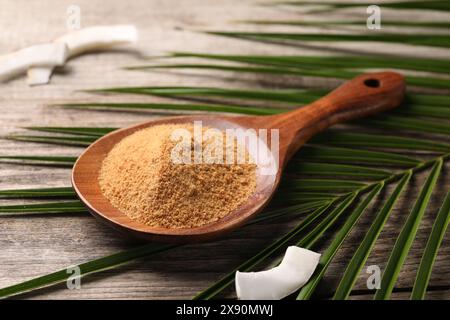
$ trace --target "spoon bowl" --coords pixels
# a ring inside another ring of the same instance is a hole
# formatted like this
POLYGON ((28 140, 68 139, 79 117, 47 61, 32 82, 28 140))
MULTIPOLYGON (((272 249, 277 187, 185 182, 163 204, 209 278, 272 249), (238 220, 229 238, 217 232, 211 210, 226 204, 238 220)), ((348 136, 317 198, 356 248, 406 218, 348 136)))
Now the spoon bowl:
POLYGON ((149 241, 184 243, 208 240, 226 233, 240 226, 256 215, 267 205, 277 188, 285 165, 291 157, 309 138, 334 124, 381 112, 399 106, 404 98, 405 84, 403 76, 393 72, 382 72, 361 75, 345 83, 326 96, 308 105, 289 112, 267 116, 211 116, 203 115, 172 117, 150 121, 115 131, 104 136, 88 147, 76 161, 72 174, 72 184, 79 198, 93 215, 116 229, 134 237, 149 241), (264 162, 258 162, 259 157, 254 157, 252 152, 260 152, 261 150, 248 150, 256 161, 256 188, 253 194, 238 208, 220 220, 202 226, 191 228, 164 228, 152 227, 133 220, 112 205, 106 197, 102 194, 98 180, 103 161, 114 146, 124 138, 140 130, 162 124, 191 124, 200 120, 204 126, 220 129, 247 129, 275 131, 278 136, 277 144, 258 140, 258 148, 264 148, 263 153, 270 155, 264 162))

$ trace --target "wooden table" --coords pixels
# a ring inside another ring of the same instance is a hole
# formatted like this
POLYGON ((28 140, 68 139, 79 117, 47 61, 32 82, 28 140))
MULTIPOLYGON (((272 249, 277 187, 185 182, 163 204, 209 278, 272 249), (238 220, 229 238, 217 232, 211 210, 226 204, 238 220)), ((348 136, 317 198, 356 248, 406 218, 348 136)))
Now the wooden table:
MULTIPOLYGON (((129 125, 156 116, 150 113, 137 113, 63 110, 47 106, 51 103, 93 101, 100 97, 74 91, 79 89, 134 85, 193 85, 239 87, 272 87, 290 83, 265 76, 220 76, 212 72, 192 73, 133 72, 119 69, 123 66, 142 63, 140 56, 157 55, 176 50, 223 53, 288 54, 292 53, 313 54, 315 49, 261 44, 205 35, 198 30, 267 30, 265 26, 240 25, 234 21, 252 18, 269 19, 297 19, 302 16, 288 9, 258 6, 252 1, 230 0, 181 0, 123 1, 77 0, 81 10, 81 26, 134 23, 141 33, 138 47, 105 53, 85 55, 70 61, 64 70, 53 76, 51 85, 29 88, 22 77, 2 85, 0 97, 0 134, 21 133, 24 126, 87 126, 116 127, 129 125)), ((68 290, 62 285, 21 296, 26 298, 117 299, 160 299, 189 298, 268 244, 296 221, 278 221, 259 224, 239 230, 218 241, 197 245, 184 246, 116 269, 99 273, 82 279, 82 290, 68 290)), ((1 217, 0 223, 0 288, 8 285, 135 246, 85 213, 53 216, 1 217)), ((10 0, 0 2, 0 52, 4 53, 40 42, 46 42, 66 32, 66 9, 74 1, 43 1, 10 0)), ((0 189, 66 186, 70 185, 70 170, 5 164, 0 164, 0 189)), ((397 282, 397 288, 406 290, 412 286, 421 254, 440 203, 433 201, 420 228, 417 238, 397 282)), ((367 263, 384 266, 387 259, 386 253, 393 245, 400 226, 413 203, 406 197, 390 219, 367 263)), ((450 298, 450 234, 447 232, 431 278, 429 298, 450 298)), ((363 222, 346 243, 330 268, 320 291, 326 297, 337 280, 373 216, 369 213, 363 222)), ((1 140, 0 154, 77 155, 82 149, 1 140)), ((401 51, 409 47, 401 45, 376 45, 369 48, 354 44, 339 44, 334 47, 381 51, 401 51)), ((422 56, 448 57, 449 50, 417 47, 407 53, 422 56)), ((366 287, 367 275, 364 268, 359 278, 353 298, 365 298, 370 293, 366 287)), ((409 19, 448 18, 446 14, 430 12, 425 15, 416 11, 402 16, 409 19)), ((159 101, 155 98, 109 96, 99 98, 103 101, 159 101)), ((426 175, 421 174, 407 194, 415 194, 426 175)), ((365 8, 341 11, 342 16, 355 13, 364 15, 365 8)), ((448 191, 449 183, 448 178, 439 182, 439 187, 448 191)), ((305 78, 298 84, 315 85, 317 80, 305 78)), ((407 298, 407 293, 395 293, 394 298, 407 298)), ((269 30, 288 30, 291 28, 279 26, 269 30)), ((326 84, 333 87, 338 81, 330 79, 326 84)), ((385 18, 394 15, 384 10, 385 18)), ((2 200, 3 205, 14 202, 2 200)))

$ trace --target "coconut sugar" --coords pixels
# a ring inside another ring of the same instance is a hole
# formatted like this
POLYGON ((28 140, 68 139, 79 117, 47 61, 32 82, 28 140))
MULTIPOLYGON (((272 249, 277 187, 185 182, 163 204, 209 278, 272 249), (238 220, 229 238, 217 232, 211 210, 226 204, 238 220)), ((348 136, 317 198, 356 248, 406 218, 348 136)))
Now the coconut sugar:
MULTIPOLYGON (((190 163, 173 161, 173 150, 181 144, 170 137, 175 129, 184 129, 191 133, 195 130, 191 124, 155 125, 154 126, 138 131, 127 137, 114 146, 103 162, 99 177, 99 183, 103 194, 111 204, 133 220, 153 227, 172 228, 193 228, 217 221, 235 210, 247 200, 256 188, 256 165, 249 161, 250 157, 245 150, 245 162, 221 163, 204 161, 200 163, 194 161, 190 163)), ((206 150, 211 143, 222 142, 224 154, 231 149, 233 155, 237 155, 238 145, 227 146, 224 132, 216 130, 217 134, 201 140, 202 150, 206 150)), ((198 146, 193 139, 184 145, 192 151, 192 160, 194 160, 198 146)), ((202 134, 209 128, 203 127, 202 134)), ((221 157, 220 153, 212 156, 221 157)))

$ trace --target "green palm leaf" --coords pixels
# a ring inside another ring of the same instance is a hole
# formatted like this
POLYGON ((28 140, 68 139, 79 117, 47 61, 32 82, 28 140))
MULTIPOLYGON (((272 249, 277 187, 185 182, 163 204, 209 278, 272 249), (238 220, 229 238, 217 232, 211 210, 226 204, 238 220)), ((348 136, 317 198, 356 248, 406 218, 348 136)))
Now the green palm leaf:
MULTIPOLYGON (((386 8, 399 9, 436 10, 446 11, 450 11, 450 4, 445 0, 433 0, 425 1, 415 0, 413 1, 405 1, 383 2, 382 6, 386 8)), ((346 8, 364 6, 368 6, 365 4, 354 2, 334 2, 308 1, 288 1, 284 2, 279 2, 275 4, 285 4, 302 6, 307 5, 315 5, 313 6, 321 5, 329 7, 338 8, 346 8)))
POLYGON ((317 34, 295 33, 284 33, 242 32, 209 32, 209 34, 250 40, 267 41, 275 41, 308 42, 312 41, 319 42, 348 42, 375 42, 398 43, 402 43, 411 45, 415 45, 437 47, 442 47, 446 48, 450 47, 450 36, 446 35, 426 34, 415 35, 411 34, 379 34, 375 35, 371 34, 317 34))
POLYGON ((245 55, 226 55, 182 52, 175 52, 170 57, 176 58, 187 57, 227 61, 260 65, 265 65, 298 69, 309 69, 316 70, 319 68, 342 69, 384 69, 389 68, 418 71, 423 71, 446 74, 450 74, 450 60, 444 60, 420 58, 400 57, 392 56, 384 57, 369 55, 362 56, 360 55, 336 56, 263 56, 245 55))
POLYGON ((127 69, 134 70, 169 69, 203 69, 223 71, 230 71, 237 72, 278 74, 304 76, 311 76, 337 78, 349 79, 355 76, 358 72, 352 72, 335 69, 308 69, 290 68, 250 66, 235 66, 215 64, 192 64, 184 63, 186 64, 147 65, 137 66, 127 69))
MULTIPOLYGON (((208 97, 213 97, 237 99, 272 101, 292 103, 307 103, 315 100, 322 96, 325 91, 317 89, 315 90, 253 90, 231 89, 207 87, 187 87, 134 87, 112 88, 108 88, 89 90, 89 92, 100 93, 136 94, 156 96, 169 97, 173 98, 180 97, 193 97, 197 98, 208 97)), ((69 104, 70 106, 74 104, 69 104)))
POLYGON ((63 106, 68 108, 85 109, 101 109, 112 110, 116 109, 127 110, 162 110, 169 111, 167 110, 180 111, 198 111, 217 112, 234 113, 254 115, 267 115, 279 113, 284 110, 267 108, 255 108, 243 106, 223 105, 192 104, 167 104, 145 103, 86 103, 84 104, 64 104, 63 106))
POLYGON ((332 145, 350 147, 362 147, 360 148, 373 147, 390 148, 410 150, 423 150, 441 152, 446 152, 450 151, 450 146, 442 143, 428 141, 415 138, 411 138, 376 134, 356 133, 352 133, 334 130, 328 130, 327 134, 324 134, 317 136, 310 141, 313 143, 322 143, 328 145, 332 145))
POLYGON ((0 216, 6 216, 30 214, 53 214, 76 213, 83 213, 87 212, 86 207, 79 201, 71 201, 69 202, 55 202, 34 204, 16 205, 12 205, 0 206, 0 216))
POLYGON ((313 247, 317 242, 324 234, 338 219, 353 202, 359 193, 358 192, 354 192, 344 197, 342 201, 310 232, 304 237, 295 244, 300 247, 304 247, 309 249, 313 247))
MULTIPOLYGON (((261 25, 278 25, 301 26, 311 26, 315 27, 334 26, 363 26, 365 29, 366 27, 367 20, 360 20, 346 21, 342 20, 326 21, 314 21, 292 20, 244 20, 243 23, 261 25)), ((382 24, 383 26, 392 27, 390 26, 399 27, 416 27, 435 28, 450 29, 450 23, 445 22, 425 21, 416 21, 412 22, 408 21, 399 21, 383 19, 382 24)))
POLYGON ((384 115, 380 115, 369 119, 360 121, 360 123, 372 125, 378 128, 397 129, 402 129, 410 131, 426 132, 440 134, 450 134, 450 127, 448 123, 436 121, 432 121, 418 118, 414 118, 401 116, 384 115))
POLYGON ((437 118, 446 119, 450 119, 450 108, 446 107, 440 107, 423 105, 419 105, 409 104, 409 105, 396 109, 391 113, 395 114, 397 113, 410 116, 420 116, 437 118))
MULTIPOLYGON (((296 90, 290 89, 268 90, 252 90, 230 89, 207 87, 126 87, 122 88, 109 88, 89 90, 91 92, 104 93, 135 94, 155 96, 162 96, 172 98, 188 98, 199 99, 207 97, 212 97, 232 99, 247 100, 253 103, 261 101, 271 101, 280 103, 301 104, 305 104, 316 100, 326 94, 329 91, 321 89, 308 89, 296 90)), ((434 107, 440 107, 448 113, 448 107, 450 104, 450 97, 443 95, 439 95, 407 94, 405 106, 397 109, 396 111, 407 112, 411 109, 418 108, 424 112, 429 109, 434 110, 434 107)), ((168 110, 179 108, 178 105, 167 104, 168 110)), ((264 113, 265 107, 255 108, 264 113)), ((64 104, 70 107, 80 104, 64 104)), ((438 112, 436 117, 441 117, 438 112)), ((85 106, 91 105, 86 103, 85 106)), ((440 111, 438 108, 436 112, 440 111)), ((105 106, 109 104, 105 103, 105 106)))
POLYGON ((75 192, 72 187, 61 187, 59 188, 47 188, 25 189, 4 190, 0 190, 0 198, 11 198, 9 199, 16 198, 72 198, 76 197, 75 192))
POLYGON ((230 272, 210 287, 198 294, 193 298, 194 300, 207 299, 212 298, 225 289, 234 282, 234 278, 236 270, 246 271, 256 266, 277 251, 302 232, 322 215, 323 215, 331 204, 331 202, 326 205, 316 210, 305 218, 301 223, 284 236, 276 241, 254 256, 230 272))
MULTIPOLYGON (((223 71, 228 71, 244 73, 258 73, 277 74, 303 76, 322 77, 327 78, 350 79, 361 73, 361 71, 350 71, 343 69, 337 69, 319 68, 311 69, 295 67, 287 67, 283 68, 279 67, 264 67, 242 66, 234 66, 214 64, 168 64, 166 65, 144 66, 137 66, 129 69, 137 70, 154 69, 203 69, 223 71)), ((450 79, 434 78, 429 76, 425 77, 413 76, 405 76, 408 84, 414 86, 444 89, 450 89, 450 79)))
POLYGON ((88 146, 97 139, 97 137, 89 136, 82 136, 78 135, 74 136, 67 136, 63 137, 59 136, 47 136, 25 135, 16 135, 12 136, 8 136, 7 139, 25 142, 32 142, 54 144, 62 145, 83 146, 88 146))
POLYGON ((361 188, 367 185, 361 182, 347 180, 321 179, 313 179, 303 178, 301 179, 294 179, 286 181, 279 186, 282 191, 285 188, 291 191, 320 191, 324 192, 329 191, 353 191, 361 188))
MULTIPOLYGON (((83 277, 87 275, 120 266, 136 259, 145 257, 149 255, 158 253, 175 247, 175 245, 149 244, 107 256, 75 266, 80 269, 80 277, 83 277)), ((0 289, 0 298, 7 298, 19 294, 46 287, 67 281, 71 274, 72 273, 67 272, 68 268, 61 270, 14 285, 0 289)))
MULTIPOLYGON (((328 204, 334 198, 323 199, 325 198, 307 199, 294 194, 293 198, 297 201, 291 201, 295 203, 294 205, 287 206, 289 203, 290 194, 287 194, 283 202, 284 206, 278 209, 263 212, 246 224, 249 225, 269 220, 276 219, 276 218, 290 216, 288 217, 303 215, 307 213, 322 207, 328 204)), ((276 204, 278 201, 274 200, 273 204, 276 204)))
POLYGON ((450 97, 446 95, 433 95, 413 94, 407 94, 406 97, 406 103, 410 104, 414 104, 432 106, 437 106, 446 107, 450 106, 450 97))
MULTIPOLYGON (((142 258, 177 247, 176 245, 150 244, 126 250, 121 252, 97 259, 78 265, 81 272, 80 277, 82 277, 120 266, 140 258, 142 258)), ((67 274, 67 268, 62 270, 39 277, 0 289, 0 299, 20 294, 64 282, 69 278, 70 274, 67 274)), ((270 211, 255 219, 257 221, 250 221, 249 225, 258 222, 266 221, 274 218, 280 216, 280 212, 270 211)), ((301 213, 307 213, 313 207, 301 206, 296 206, 293 208, 286 208, 282 214, 301 213)), ((320 210, 325 210, 331 202, 329 201, 324 205, 320 206, 320 210)))
POLYGON ((7 162, 15 162, 23 164, 41 165, 50 166, 55 166, 72 167, 75 162, 77 158, 68 156, 0 156, 0 161, 7 162))
POLYGON ((418 164, 420 161, 410 157, 394 153, 347 148, 342 148, 314 145, 316 146, 308 146, 304 147, 299 151, 297 156, 298 158, 310 161, 319 161, 344 162, 373 164, 406 166, 418 164))
POLYGON ((371 191, 352 213, 346 221, 344 225, 338 232, 332 242, 322 255, 318 266, 314 274, 306 285, 301 289, 297 298, 299 300, 309 299, 313 293, 321 279, 322 279, 327 269, 340 247, 367 207, 383 187, 383 183, 380 183, 371 191))
POLYGON ((378 289, 374 297, 376 299, 389 299, 395 284, 397 277, 411 247, 421 221, 426 209, 433 190, 441 170, 443 161, 440 158, 434 165, 430 174, 423 187, 409 216, 398 237, 390 256, 381 281, 380 289, 378 289))
POLYGON ((438 213, 425 249, 418 269, 416 278, 411 295, 411 299, 424 299, 425 297, 426 291, 437 253, 450 221, 450 192, 448 192, 441 208, 438 213))
MULTIPOLYGON (((300 224, 286 235, 279 239, 250 259, 245 262, 207 289, 198 294, 194 298, 195 300, 204 299, 211 299, 221 292, 234 282, 234 276, 236 271, 248 271, 252 269, 274 253, 279 250, 286 247, 289 241, 297 237, 312 223, 318 218, 320 218, 326 210, 331 205, 330 201, 326 206, 318 209, 309 216, 300 224)), ((303 247, 311 247, 337 219, 353 201, 357 194, 352 194, 348 196, 341 202, 315 227, 295 244, 298 246, 303 247)))
POLYGON ((25 129, 34 131, 38 131, 54 133, 58 133, 75 135, 88 136, 92 136, 99 137, 117 129, 118 128, 114 128, 86 127, 39 127, 36 126, 32 127, 26 127, 25 129))
POLYGON ((412 174, 409 170, 401 179, 393 193, 389 197, 382 209, 378 214, 351 260, 347 267, 335 293, 333 299, 347 299, 359 274, 365 263, 380 233, 396 202, 412 174))
POLYGON ((298 163, 292 163, 288 168, 288 172, 302 172, 309 175, 332 176, 350 176, 354 177, 375 178, 380 178, 388 176, 390 173, 384 170, 371 168, 358 165, 348 165, 328 163, 302 162, 298 163))

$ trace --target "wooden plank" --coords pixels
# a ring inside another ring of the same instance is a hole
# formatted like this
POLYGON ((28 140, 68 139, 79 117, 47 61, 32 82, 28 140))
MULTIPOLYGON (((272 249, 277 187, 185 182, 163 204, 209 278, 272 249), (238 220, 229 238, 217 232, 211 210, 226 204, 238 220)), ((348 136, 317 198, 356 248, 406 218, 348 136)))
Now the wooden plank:
MULTIPOLYGON (((139 55, 158 55, 168 51, 183 50, 205 52, 276 54, 312 54, 318 51, 308 47, 298 48, 273 45, 260 45, 250 42, 210 36, 194 31, 203 30, 268 30, 265 26, 238 25, 232 21, 257 17, 261 19, 298 19, 303 16, 287 10, 258 6, 253 3, 234 0, 215 0, 213 6, 209 0, 186 1, 164 0, 126 2, 111 0, 106 4, 98 0, 79 0, 83 26, 101 24, 134 23, 140 29, 141 39, 136 49, 88 55, 71 60, 67 67, 54 76, 51 85, 29 89, 23 77, 2 85, 0 127, 0 135, 22 132, 20 127, 33 125, 96 126, 125 126, 157 116, 151 113, 135 113, 63 110, 45 106, 60 102, 105 101, 159 101, 155 98, 104 96, 96 96, 74 91, 80 89, 132 85, 200 85, 238 87, 313 86, 319 82, 308 78, 299 80, 261 75, 238 77, 232 73, 225 77, 212 72, 157 73, 123 71, 120 66, 142 64, 139 55)), ((25 298, 146 299, 189 298, 252 255, 279 236, 296 221, 277 223, 265 223, 239 230, 218 241, 175 249, 123 267, 83 279, 81 290, 69 290, 61 286, 26 295, 25 298)), ((123 238, 87 215, 78 214, 73 216, 6 218, 0 219, 0 288, 8 285, 131 247, 137 244, 123 238)), ((38 42, 46 42, 66 32, 66 8, 73 2, 44 0, 35 3, 23 0, 0 2, 0 52, 4 53, 38 42)), ((70 170, 0 164, 0 189, 47 186, 67 186, 70 182, 70 170)), ((388 222, 368 263, 384 266, 399 229, 412 205, 412 199, 427 175, 421 173, 388 222)), ((399 280, 398 288, 408 288, 412 286, 419 260, 443 194, 450 187, 448 178, 439 182, 439 194, 433 199, 399 280)), ((331 292, 342 274, 345 265, 361 239, 375 212, 371 210, 335 259, 319 292, 327 295, 331 292)), ((34 154, 77 155, 81 149, 59 147, 3 140, 0 144, 0 154, 34 154)), ((447 233, 432 275, 431 286, 450 286, 450 234, 447 233)), ((369 48, 377 52, 389 51, 424 56, 448 57, 449 51, 442 49, 417 48, 405 51, 405 45, 379 45, 369 48)), ((450 290, 431 292, 429 297, 450 298, 450 290)), ((367 274, 363 271, 355 289, 364 290, 367 274)), ((449 17, 439 13, 420 14, 420 19, 449 17)), ((338 48, 358 48, 357 44, 334 46, 338 48)), ((324 81, 331 87, 338 82, 332 79, 324 81)), ((291 30, 291 27, 277 27, 277 30, 291 30)), ((348 10, 341 13, 346 16, 353 11, 348 10)))

